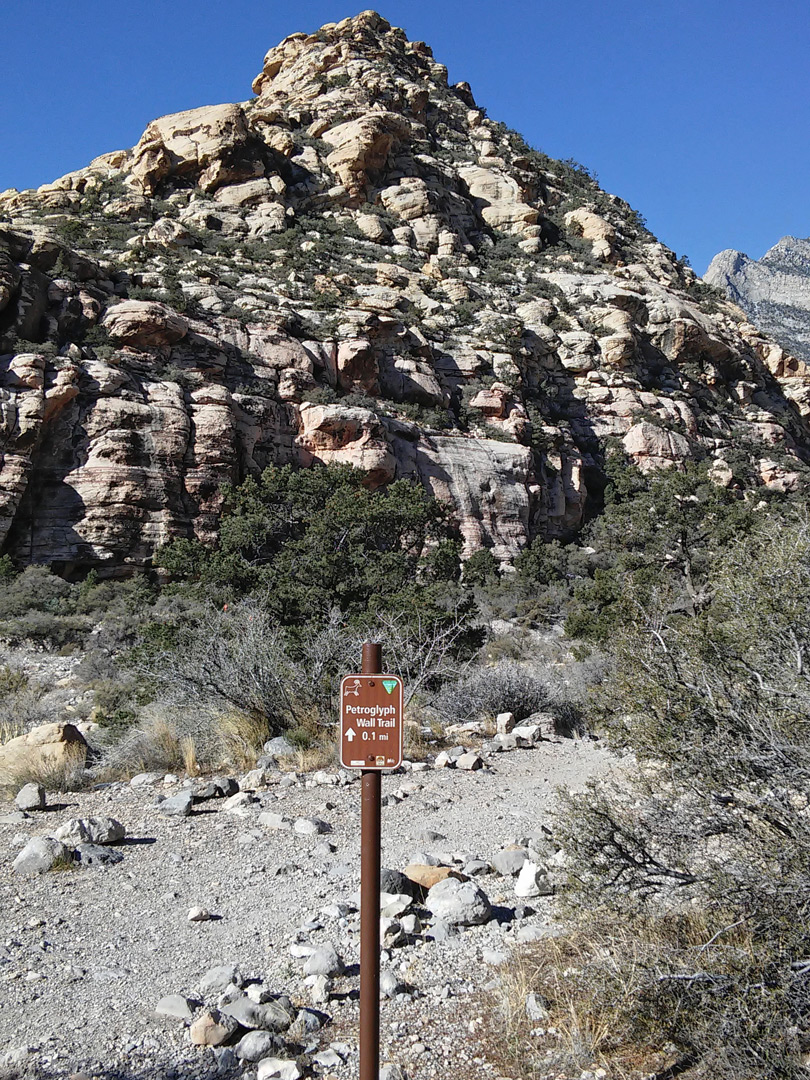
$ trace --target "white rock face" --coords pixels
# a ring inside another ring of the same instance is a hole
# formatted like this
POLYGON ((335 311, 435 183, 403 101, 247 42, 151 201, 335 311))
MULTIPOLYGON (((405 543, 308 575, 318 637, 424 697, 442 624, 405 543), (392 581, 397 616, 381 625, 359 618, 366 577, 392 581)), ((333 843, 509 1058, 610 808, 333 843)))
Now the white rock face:
POLYGON ((810 240, 785 236, 759 260, 753 260, 741 252, 728 249, 715 256, 704 276, 705 281, 721 289, 742 308, 753 322, 801 359, 810 360, 810 240))

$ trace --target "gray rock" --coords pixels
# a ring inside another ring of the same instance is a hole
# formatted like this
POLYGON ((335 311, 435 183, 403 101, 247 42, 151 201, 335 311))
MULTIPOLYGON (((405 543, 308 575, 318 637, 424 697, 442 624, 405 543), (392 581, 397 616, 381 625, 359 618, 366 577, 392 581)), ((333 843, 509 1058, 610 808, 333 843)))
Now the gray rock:
POLYGON ((235 1054, 241 1061, 256 1062, 283 1048, 283 1041, 269 1031, 259 1030, 251 1030, 235 1046, 235 1054))
POLYGON ((310 999, 314 1005, 325 1005, 329 1002, 332 989, 332 985, 331 981, 327 976, 321 975, 316 975, 307 980, 310 986, 310 999))
POLYGON ((62 842, 52 837, 38 837, 29 841, 16 857, 12 865, 14 872, 23 876, 32 876, 50 871, 57 862, 69 863, 72 859, 72 851, 62 842))
POLYGON ((208 909, 200 906, 195 906, 189 909, 187 916, 188 921, 197 923, 211 921, 212 916, 208 909))
POLYGON ((193 803, 193 796, 191 790, 187 789, 162 801, 158 808, 161 814, 171 817, 186 817, 191 815, 193 803))
POLYGON ((98 868, 102 866, 115 865, 124 861, 124 855, 120 852, 105 846, 87 843, 76 844, 75 855, 78 862, 83 866, 98 868))
POLYGON ((154 772, 145 772, 133 776, 130 780, 130 786, 134 788, 142 788, 152 786, 163 779, 163 774, 154 772))
POLYGON ((192 1002, 185 997, 179 994, 173 994, 162 997, 155 1007, 155 1013, 159 1016, 190 1022, 193 1017, 193 1011, 192 1002))
POLYGON ((300 835, 318 835, 331 832, 331 825, 319 818, 311 817, 309 818, 297 818, 294 822, 293 826, 294 832, 300 835))
POLYGON ((288 831, 292 831, 292 821, 280 814, 269 811, 264 811, 258 816, 258 823, 270 829, 288 831))
POLYGON ((527 850, 522 847, 502 849, 494 855, 491 861, 493 868, 502 876, 511 876, 518 873, 529 858, 527 850))
POLYGON ((522 866, 515 885, 515 894, 519 897, 526 898, 552 895, 554 891, 554 886, 549 879, 546 870, 535 862, 527 861, 522 866))
POLYGON ((512 738, 515 739, 517 746, 521 748, 530 748, 540 743, 543 739, 542 731, 540 725, 526 723, 522 725, 514 728, 511 734, 512 738))
POLYGON ((194 790, 193 795, 195 801, 206 801, 214 799, 231 797, 240 791, 240 785, 234 778, 223 776, 214 776, 207 782, 194 790))
POLYGON ((525 1008, 526 1014, 529 1020, 534 1021, 544 1021, 549 1019, 549 1011, 542 999, 532 992, 526 995, 525 1008))
POLYGON ((322 1029, 330 1018, 325 1014, 306 1007, 299 1009, 297 1017, 290 1029, 291 1033, 296 1034, 300 1032, 303 1034, 312 1034, 322 1029))
POLYGON ((104 816, 99 817, 77 818, 71 819, 59 827, 54 833, 54 837, 71 846, 82 844, 113 844, 125 838, 126 834, 125 827, 115 818, 104 816))
POLYGON ((403 873, 397 870, 385 867, 381 869, 380 878, 380 891, 392 894, 404 894, 415 898, 418 891, 414 883, 403 873))
POLYGON ((19 824, 30 823, 33 819, 30 814, 22 811, 13 811, 4 815, 0 815, 0 824, 19 824))
POLYGON ((514 729, 516 721, 513 712, 505 712, 496 715, 496 732, 499 734, 509 734, 514 729))
POLYGON ((443 834, 429 828, 422 829, 417 835, 415 839, 425 842, 430 843, 445 840, 446 836, 443 834))
POLYGON ((269 740, 264 744, 263 749, 264 754, 274 758, 291 755, 295 753, 295 749, 289 741, 284 736, 279 736, 269 740))
POLYGON ((259 1062, 257 1073, 257 1080, 299 1080, 302 1073, 295 1060, 275 1057, 268 1057, 259 1062))
POLYGON ((466 771, 475 771, 481 769, 484 763, 480 755, 471 751, 460 756, 456 762, 456 767, 461 770, 466 771))
POLYGON ((242 1026, 248 1029, 261 1029, 278 1033, 286 1031, 295 1020, 296 1014, 288 998, 283 996, 263 1004, 254 1003, 246 996, 241 996, 223 1008, 222 1012, 235 1020, 242 1026))
POLYGON ((198 990, 203 996, 210 996, 222 992, 230 985, 241 986, 243 981, 235 965, 221 965, 209 969, 203 976, 199 983, 198 990))
POLYGON ((482 958, 485 963, 492 966, 501 966, 509 961, 506 953, 496 950, 485 948, 482 951, 482 958))
POLYGON ((475 925, 487 922, 491 915, 491 905, 485 892, 474 882, 448 878, 439 882, 429 890, 425 903, 434 917, 452 925, 475 925))
POLYGON ((313 1059, 322 1069, 339 1067, 342 1063, 342 1059, 333 1048, 328 1048, 319 1052, 314 1055, 313 1059))
POLYGON ((237 1032, 239 1025, 235 1019, 216 1009, 206 1011, 190 1025, 190 1038, 193 1045, 210 1046, 220 1046, 231 1038, 237 1032))
POLYGON ((404 1069, 397 1064, 389 1063, 382 1065, 379 1071, 379 1080, 408 1080, 408 1076, 404 1069))
POLYGON ((392 970, 385 969, 380 974, 380 997, 391 998, 395 997, 398 993, 405 992, 405 986, 392 970))
POLYGON ((37 783, 28 783, 23 786, 16 795, 14 802, 18 809, 22 811, 38 810, 46 808, 46 793, 44 787, 37 783))
POLYGON ((339 974, 343 971, 343 963, 331 942, 326 944, 314 950, 306 959, 304 963, 304 975, 321 975, 329 977, 339 974))
POLYGON ((465 875, 469 877, 485 875, 491 872, 492 868, 490 864, 481 859, 469 859, 463 864, 462 871, 465 875))

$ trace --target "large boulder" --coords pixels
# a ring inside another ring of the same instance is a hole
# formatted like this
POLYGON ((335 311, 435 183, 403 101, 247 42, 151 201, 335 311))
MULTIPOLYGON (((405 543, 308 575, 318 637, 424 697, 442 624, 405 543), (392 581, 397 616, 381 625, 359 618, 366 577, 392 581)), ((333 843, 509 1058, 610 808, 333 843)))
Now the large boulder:
POLYGON ((102 323, 112 338, 124 344, 140 347, 158 347, 172 345, 181 340, 188 332, 188 323, 184 318, 165 305, 156 301, 125 300, 107 309, 102 323))
POLYGON ((65 723, 52 723, 39 726, 24 734, 0 746, 0 781, 10 781, 24 775, 52 775, 58 777, 86 764, 89 746, 76 726, 65 723))

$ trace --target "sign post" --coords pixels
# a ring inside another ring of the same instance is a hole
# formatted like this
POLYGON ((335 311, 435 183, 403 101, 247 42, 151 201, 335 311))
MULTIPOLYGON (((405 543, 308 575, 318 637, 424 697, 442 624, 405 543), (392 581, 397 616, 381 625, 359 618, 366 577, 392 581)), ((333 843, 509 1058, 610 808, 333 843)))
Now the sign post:
POLYGON ((341 761, 344 767, 362 769, 361 822, 361 869, 360 1018, 359 1047, 360 1057, 360 1080, 378 1080, 379 1064, 380 873, 381 865, 381 770, 399 767, 402 760, 402 681, 397 677, 382 674, 381 644, 365 643, 362 648, 361 674, 345 676, 341 684, 341 761))

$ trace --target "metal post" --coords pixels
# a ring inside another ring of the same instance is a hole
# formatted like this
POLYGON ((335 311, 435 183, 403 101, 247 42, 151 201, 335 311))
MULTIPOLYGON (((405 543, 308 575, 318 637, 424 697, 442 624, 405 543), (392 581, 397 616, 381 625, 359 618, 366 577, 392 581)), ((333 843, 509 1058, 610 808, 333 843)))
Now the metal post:
MULTIPOLYGON (((361 832, 361 881, 360 1008, 359 1048, 360 1058, 360 1080, 378 1080, 380 1029, 379 1006, 380 956, 380 882, 381 860, 381 771, 362 770, 361 832)), ((382 653, 381 644, 363 643, 361 673, 368 675, 382 673, 382 653)))

